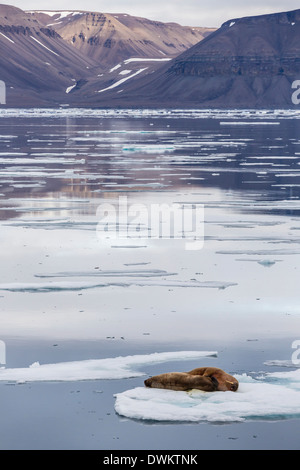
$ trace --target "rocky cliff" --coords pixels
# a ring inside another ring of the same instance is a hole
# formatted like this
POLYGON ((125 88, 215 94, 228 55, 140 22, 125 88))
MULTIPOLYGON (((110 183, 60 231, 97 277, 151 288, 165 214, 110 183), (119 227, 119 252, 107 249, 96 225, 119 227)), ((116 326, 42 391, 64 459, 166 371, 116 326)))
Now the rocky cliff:
POLYGON ((125 14, 111 14, 98 12, 82 11, 59 12, 51 11, 31 11, 31 17, 56 30, 67 43, 72 45, 86 56, 92 58, 100 65, 107 68, 115 65, 120 61, 133 57, 152 58, 175 57, 201 40, 216 29, 211 28, 191 27, 184 26, 174 23, 165 23, 146 19, 125 14))
POLYGON ((92 69, 97 68, 94 61, 82 55, 79 51, 75 51, 71 45, 67 44, 55 30, 40 23, 30 15, 19 9, 8 5, 0 5, 0 80, 4 81, 6 86, 6 102, 8 106, 28 106, 57 105, 65 94, 66 90, 76 82, 87 78, 90 74, 92 69))
POLYGON ((155 75, 136 81, 133 91, 129 83, 123 94, 123 101, 134 101, 142 105, 159 103, 164 106, 215 107, 262 107, 293 106, 292 97, 294 82, 300 78, 300 9, 289 12, 236 19, 225 22, 219 29, 160 69, 155 75))

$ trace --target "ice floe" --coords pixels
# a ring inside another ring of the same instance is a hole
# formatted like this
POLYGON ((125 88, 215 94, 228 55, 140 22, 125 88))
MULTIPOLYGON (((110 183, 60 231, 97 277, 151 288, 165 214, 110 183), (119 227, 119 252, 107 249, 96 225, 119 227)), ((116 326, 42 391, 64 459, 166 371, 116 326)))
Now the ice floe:
POLYGON ((122 356, 111 358, 95 359, 47 364, 42 364, 35 362, 28 367, 18 368, 0 368, 0 381, 19 382, 52 381, 76 381, 106 379, 121 379, 137 377, 146 375, 138 369, 142 367, 171 361, 179 361, 192 360, 205 357, 217 357, 217 351, 176 351, 174 352, 165 352, 142 355, 122 356))
MULTIPOLYGON (((149 287, 198 288, 208 288, 225 289, 232 286, 236 286, 238 284, 231 282, 205 281, 201 282, 196 280, 189 281, 173 280, 144 280, 135 279, 131 280, 106 282, 105 281, 91 282, 75 281, 39 283, 0 283, 0 291, 15 292, 39 293, 65 291, 78 291, 90 289, 109 287, 128 287, 132 286, 143 287, 149 287)), ((134 246, 130 246, 131 249, 134 246)))
MULTIPOLYGON (((252 125, 255 119, 258 122, 268 122, 277 119, 283 120, 288 119, 300 119, 299 113, 297 109, 281 109, 265 111, 257 109, 233 110, 209 109, 192 109, 188 110, 175 108, 171 109, 112 109, 68 108, 61 108, 57 109, 51 108, 34 108, 28 109, 8 108, 0 110, 0 117, 45 117, 81 117, 122 118, 126 117, 141 118, 146 117, 157 118, 166 117, 169 119, 213 119, 222 121, 222 126, 231 124, 231 119, 252 119, 252 125)), ((127 64, 134 61, 138 62, 149 61, 149 59, 132 58, 123 62, 127 64)), ((159 61, 169 60, 171 59, 151 59, 159 61)))
POLYGON ((256 378, 246 375, 233 375, 239 380, 240 386, 238 392, 215 392, 211 393, 194 390, 188 392, 154 389, 148 389, 144 387, 138 387, 115 395, 115 409, 117 413, 128 418, 153 421, 186 422, 199 422, 203 421, 215 423, 226 423, 250 420, 275 420, 300 417, 300 369, 289 372, 272 373, 256 378))
POLYGON ((147 277, 145 278, 152 277, 173 276, 178 273, 168 272, 164 270, 156 269, 134 269, 112 270, 102 270, 98 269, 100 270, 73 272, 62 272, 50 274, 37 274, 36 277, 43 278, 68 277, 147 277))

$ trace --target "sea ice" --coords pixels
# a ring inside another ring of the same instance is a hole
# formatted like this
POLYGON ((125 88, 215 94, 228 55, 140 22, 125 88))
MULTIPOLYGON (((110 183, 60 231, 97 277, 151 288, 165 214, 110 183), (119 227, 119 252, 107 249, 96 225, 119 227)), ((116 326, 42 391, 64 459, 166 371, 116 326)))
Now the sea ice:
POLYGON ((156 421, 187 422, 222 422, 226 423, 257 419, 274 420, 300 417, 300 370, 295 371, 267 374, 263 377, 255 379, 247 375, 235 375, 240 384, 238 392, 205 392, 194 390, 189 392, 155 389, 150 389, 139 387, 115 395, 115 409, 117 413, 128 418, 156 421))
POLYGON ((213 281, 205 281, 201 282, 196 280, 195 281, 167 280, 162 279, 158 281, 145 279, 147 280, 131 279, 133 280, 108 282, 103 281, 93 282, 85 282, 75 281, 39 283, 4 283, 0 284, 0 291, 16 292, 39 293, 66 291, 79 291, 89 289, 108 287, 124 287, 124 288, 132 286, 143 287, 149 286, 147 287, 190 288, 210 288, 225 289, 232 286, 236 286, 237 283, 213 281))
POLYGON ((121 356, 113 358, 96 359, 48 364, 42 364, 35 362, 28 367, 20 368, 0 368, 0 381, 21 382, 50 381, 74 381, 108 379, 122 379, 142 376, 146 374, 138 370, 141 366, 146 366, 171 361, 192 360, 204 357, 217 357, 217 351, 179 351, 177 352, 164 352, 145 355, 121 356))

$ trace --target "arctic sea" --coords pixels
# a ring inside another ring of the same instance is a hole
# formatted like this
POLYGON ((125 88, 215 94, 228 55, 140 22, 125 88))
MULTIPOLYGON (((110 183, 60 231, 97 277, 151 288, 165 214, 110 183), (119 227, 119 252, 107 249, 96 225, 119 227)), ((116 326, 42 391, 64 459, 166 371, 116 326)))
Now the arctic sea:
POLYGON ((300 387, 299 268, 300 248, 300 113, 287 110, 102 110, 63 109, 0 109, 0 341, 1 449, 141 449, 145 450, 258 449, 299 449, 300 387), (143 382, 148 376, 168 371, 184 371, 207 365, 220 367, 239 379, 239 392, 203 393, 145 389, 143 382), (188 225, 178 227, 167 218, 175 206, 188 225), (154 206, 161 211, 158 227, 149 216, 154 206), (191 226, 189 216, 201 209, 191 226))

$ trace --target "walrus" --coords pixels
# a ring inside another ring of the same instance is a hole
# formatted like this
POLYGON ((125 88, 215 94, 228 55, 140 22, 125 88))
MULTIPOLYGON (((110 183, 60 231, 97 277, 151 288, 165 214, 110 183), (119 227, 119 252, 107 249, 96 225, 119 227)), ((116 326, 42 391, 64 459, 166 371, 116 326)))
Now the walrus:
POLYGON ((149 378, 144 381, 145 387, 156 388, 170 389, 172 390, 185 391, 193 389, 197 389, 208 392, 221 391, 237 391, 240 383, 232 376, 221 369, 212 367, 200 367, 187 372, 174 372, 157 375, 149 378))

